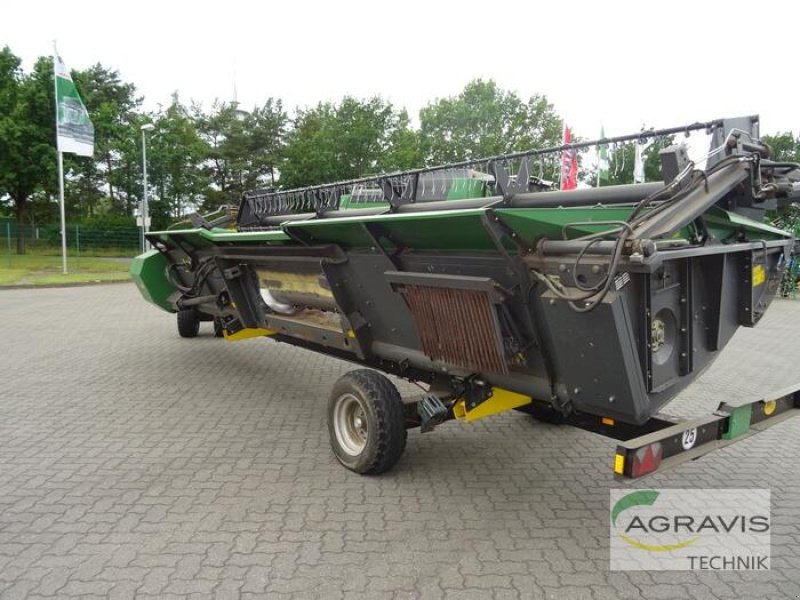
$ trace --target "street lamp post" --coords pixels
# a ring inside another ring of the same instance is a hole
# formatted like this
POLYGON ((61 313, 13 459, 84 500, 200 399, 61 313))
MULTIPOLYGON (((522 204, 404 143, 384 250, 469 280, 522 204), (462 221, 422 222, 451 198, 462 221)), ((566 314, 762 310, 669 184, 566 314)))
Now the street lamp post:
POLYGON ((145 236, 149 229, 149 214, 148 197, 147 174, 146 139, 146 132, 154 130, 154 125, 150 123, 140 126, 142 134, 143 177, 143 191, 141 217, 142 219, 142 251, 146 251, 149 246, 145 236))

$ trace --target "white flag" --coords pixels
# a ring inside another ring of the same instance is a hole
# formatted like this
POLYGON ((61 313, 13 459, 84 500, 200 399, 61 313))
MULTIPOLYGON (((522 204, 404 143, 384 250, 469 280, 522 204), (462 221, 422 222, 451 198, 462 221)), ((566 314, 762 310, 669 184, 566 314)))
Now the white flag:
MULTIPOLYGON (((600 187, 602 181, 608 182, 610 178, 608 152, 608 144, 600 144, 598 148, 598 170, 597 187, 600 187)), ((605 139, 604 129, 601 125, 600 139, 605 139)))
POLYGON ((636 143, 635 146, 634 182, 635 183, 645 183, 644 155, 648 148, 654 143, 653 140, 648 140, 642 143, 636 143))
POLYGON ((94 128, 86 108, 82 101, 72 80, 68 70, 58 54, 54 54, 54 64, 56 99, 56 107, 57 147, 60 152, 67 152, 85 156, 92 156, 94 143, 94 128))

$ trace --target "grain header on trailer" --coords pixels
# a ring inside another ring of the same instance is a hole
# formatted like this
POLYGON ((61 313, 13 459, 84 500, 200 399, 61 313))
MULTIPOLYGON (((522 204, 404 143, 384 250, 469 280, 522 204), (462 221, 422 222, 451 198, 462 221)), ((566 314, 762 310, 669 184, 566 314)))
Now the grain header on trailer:
POLYGON ((511 409, 523 409, 541 418, 561 421, 621 439, 613 466, 618 476, 639 476, 671 461, 691 457, 749 431, 752 426, 793 412, 800 403, 796 390, 740 407, 724 407, 701 423, 667 421, 659 411, 716 357, 739 326, 755 326, 775 296, 794 241, 791 234, 763 223, 764 211, 797 198, 800 165, 772 161, 759 135, 757 117, 718 120, 571 145, 568 150, 699 131, 710 133, 711 149, 703 170, 688 159, 685 146, 675 145, 660 151, 664 182, 557 191, 536 172, 539 164, 564 146, 293 190, 248 192, 242 198, 233 230, 197 217, 194 229, 153 232, 146 236, 155 249, 136 258, 131 270, 144 298, 177 316, 180 335, 194 337, 202 320, 213 321, 217 333, 231 341, 262 335, 370 367, 346 374, 334 386, 328 404, 329 433, 334 454, 345 467, 362 474, 388 471, 403 452, 409 427, 429 431, 450 418, 470 421, 511 409), (424 394, 404 399, 380 370, 423 385, 424 394))

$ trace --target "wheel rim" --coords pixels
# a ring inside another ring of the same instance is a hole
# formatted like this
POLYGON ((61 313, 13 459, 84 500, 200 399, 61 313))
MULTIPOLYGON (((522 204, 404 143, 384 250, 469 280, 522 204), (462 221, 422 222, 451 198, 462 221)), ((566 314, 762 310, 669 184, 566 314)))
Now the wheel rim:
POLYGON ((337 400, 333 417, 334 431, 339 445, 348 455, 357 456, 365 449, 369 434, 366 415, 363 406, 357 397, 350 393, 341 395, 337 400))

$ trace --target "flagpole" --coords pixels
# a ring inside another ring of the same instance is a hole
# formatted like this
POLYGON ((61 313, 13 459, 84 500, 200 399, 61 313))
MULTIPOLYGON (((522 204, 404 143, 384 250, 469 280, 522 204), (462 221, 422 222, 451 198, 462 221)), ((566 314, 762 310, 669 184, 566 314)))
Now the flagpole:
POLYGON ((64 189, 63 153, 58 150, 59 183, 59 193, 60 215, 61 231, 62 253, 62 268, 64 276, 68 274, 67 263, 67 242, 66 237, 65 214, 64 189))
MULTIPOLYGON (((602 169, 601 160, 602 162, 601 153, 601 145, 598 145, 596 149, 597 153, 597 172, 596 187, 599 188, 601 180, 601 167, 602 169)), ((601 138, 605 138, 604 131, 602 125, 601 126, 601 138)))
POLYGON ((598 145, 597 152, 597 172, 596 187, 599 188, 600 186, 600 178, 601 166, 600 149, 598 145))
MULTIPOLYGON (((559 190, 564 190, 564 179, 563 175, 564 169, 564 150, 559 155, 559 190)), ((566 139, 566 132, 567 126, 565 121, 562 128, 562 145, 566 144, 565 137, 566 139)))
POLYGON ((62 252, 62 270, 64 275, 68 274, 67 261, 67 247, 65 217, 64 184, 63 159, 63 154, 59 148, 58 135, 58 79, 56 61, 58 56, 56 44, 54 39, 53 47, 54 100, 55 104, 56 131, 57 135, 56 144, 58 157, 59 179, 59 195, 60 217, 62 252))
MULTIPOLYGON (((596 187, 599 188, 602 184, 603 175, 605 174, 607 183, 610 179, 609 173, 610 165, 608 151, 608 144, 601 142, 597 147, 597 163, 598 165, 596 187)), ((601 129, 600 136, 601 140, 605 140, 606 138, 604 127, 601 123, 601 129)))
MULTIPOLYGON (((601 177, 601 147, 599 144, 596 149, 597 153, 597 172, 596 187, 598 188, 600 187, 601 177)), ((602 134, 601 137, 605 137, 602 134)), ((602 131, 602 126, 601 129, 602 131)))

